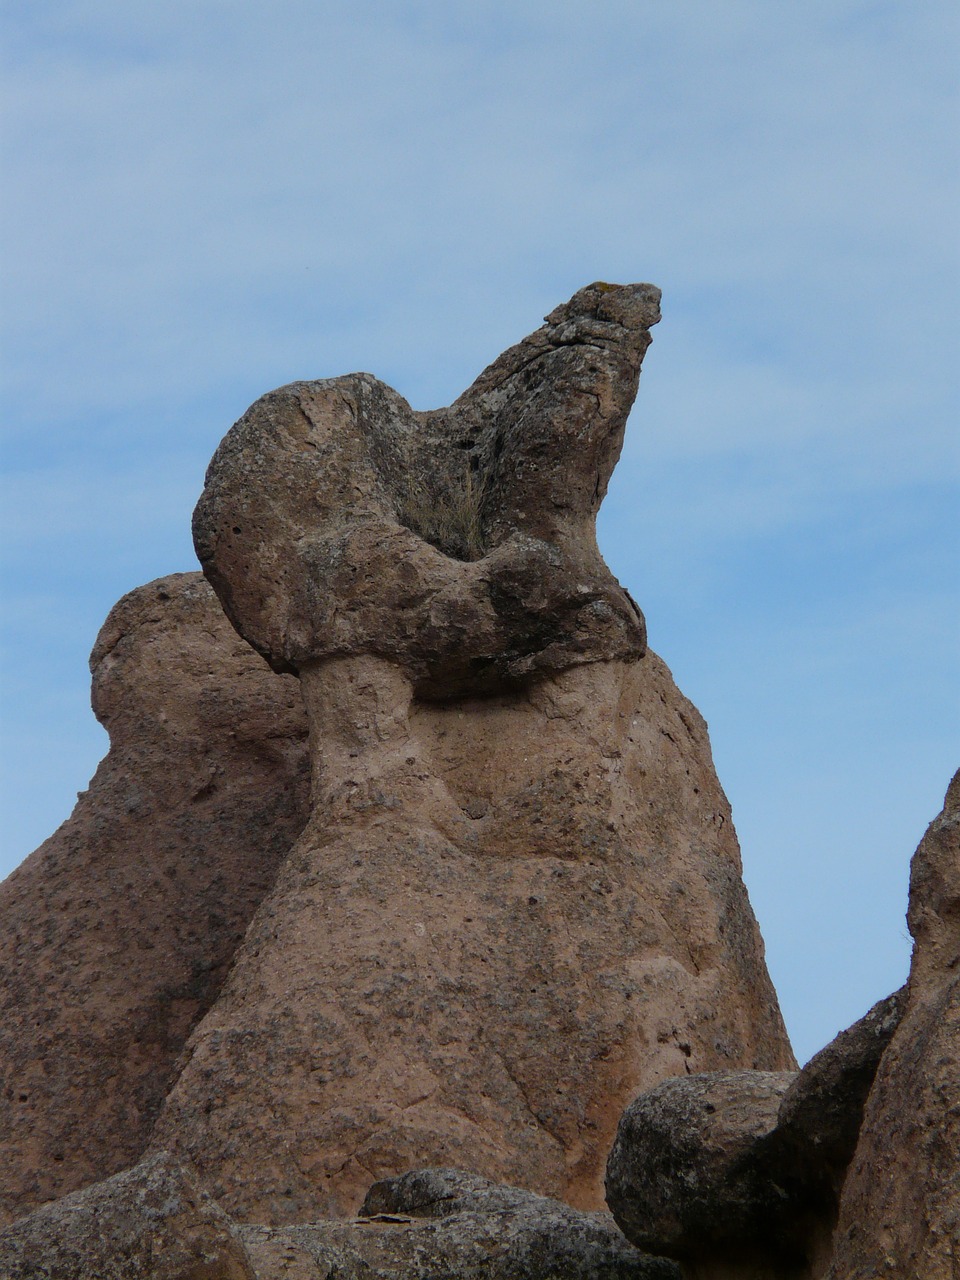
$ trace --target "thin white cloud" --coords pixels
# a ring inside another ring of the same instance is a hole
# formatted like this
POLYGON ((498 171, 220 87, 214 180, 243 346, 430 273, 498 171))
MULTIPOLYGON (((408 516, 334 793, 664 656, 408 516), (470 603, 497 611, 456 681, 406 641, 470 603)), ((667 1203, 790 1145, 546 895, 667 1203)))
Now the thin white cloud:
MULTIPOLYGON (((922 564, 947 565, 946 533, 903 521, 903 561, 876 536, 887 511, 941 489, 956 468, 955 52, 959 14, 946 0, 905 7, 880 0, 812 0, 801 7, 760 0, 609 0, 589 7, 571 0, 360 0, 122 4, 114 0, 9 5, 4 84, 5 408, 10 679, 29 686, 75 680, 12 728, 12 791, 44 807, 45 742, 84 737, 64 719, 87 702, 85 654, 106 608, 138 581, 190 565, 188 515, 216 440, 257 394, 288 380, 369 368, 423 407, 449 402, 499 351, 535 326, 543 312, 592 278, 652 280, 665 288, 664 310, 602 526, 618 573, 651 593, 651 631, 671 636, 713 718, 747 832, 761 847, 774 825, 760 809, 791 801, 790 772, 748 750, 764 719, 738 721, 738 660, 760 687, 767 674, 832 715, 857 719, 857 697, 836 680, 824 694, 805 654, 832 647, 842 668, 874 671, 878 690, 903 710, 903 735, 924 736, 907 674, 876 665, 874 630, 912 633, 937 679, 945 664, 933 604, 913 591, 922 564), (802 648, 780 614, 792 536, 814 543, 812 566, 834 593, 790 583, 811 624, 802 648), (837 575, 826 527, 842 549, 857 538, 857 519, 868 531, 855 568, 882 576, 896 625, 859 597, 855 571, 837 575), (35 603, 53 589, 63 606, 60 625, 35 603), (751 790, 737 759, 767 770, 751 790), (843 593, 862 607, 843 614, 843 593)), ((826 742, 808 802, 810 825, 856 831, 823 778, 891 767, 880 746, 826 742)), ((928 792, 911 784, 895 802, 905 830, 932 817, 928 792)), ((903 903, 890 897, 874 909, 898 930, 903 903)), ((789 935, 789 900, 767 933, 789 935)), ((59 812, 70 764, 57 757, 59 812)), ((74 790, 87 780, 89 758, 77 756, 74 790)))

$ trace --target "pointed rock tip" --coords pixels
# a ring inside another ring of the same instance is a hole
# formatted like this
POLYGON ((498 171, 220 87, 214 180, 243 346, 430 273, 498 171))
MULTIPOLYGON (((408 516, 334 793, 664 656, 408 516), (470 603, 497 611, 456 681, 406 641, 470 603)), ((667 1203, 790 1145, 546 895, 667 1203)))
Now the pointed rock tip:
POLYGON ((601 320, 611 321, 631 329, 648 329, 661 320, 660 304, 662 293, 658 287, 649 283, 618 284, 602 281, 596 281, 577 291, 568 302, 560 305, 545 317, 546 323, 556 323, 576 315, 589 315, 601 320))

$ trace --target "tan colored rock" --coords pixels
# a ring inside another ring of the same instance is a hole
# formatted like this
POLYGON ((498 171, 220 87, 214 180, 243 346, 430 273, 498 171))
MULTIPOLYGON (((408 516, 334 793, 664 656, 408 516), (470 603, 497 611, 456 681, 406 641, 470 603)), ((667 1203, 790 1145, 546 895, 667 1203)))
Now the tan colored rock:
POLYGON ((145 1146, 160 1105, 175 1076, 176 1060, 193 1025, 213 1005, 244 929, 306 818, 305 718, 296 681, 276 676, 233 631, 199 572, 161 578, 125 596, 107 617, 91 656, 94 710, 111 735, 110 750, 68 821, 0 886, 0 1223, 134 1163, 145 1146))
POLYGON ((0 1275, 5 1280, 258 1280, 228 1218, 165 1153, 155 1154, 131 1169, 49 1204, 0 1231, 0 1275))
POLYGON ((954 1280, 960 1270, 960 772, 950 784, 942 812, 929 827, 912 861, 908 922, 915 941, 904 1016, 883 1058, 865 1111, 859 1144, 843 1192, 835 1253, 829 1280, 852 1280, 856 1277, 888 1277, 892 1280, 954 1280))
POLYGON ((626 1236, 639 1246, 683 1261, 694 1280, 809 1280, 822 1274, 830 1259, 841 1187, 857 1143, 865 1103, 880 1062, 903 1014, 904 989, 883 1000, 810 1060, 801 1072, 727 1071, 669 1079, 638 1097, 624 1112, 608 1162, 606 1184, 608 1202, 626 1236))
POLYGON ((299 671, 311 725, 314 814, 253 922, 219 1001, 197 1028, 154 1137, 195 1162, 226 1209, 244 1219, 278 1223, 354 1213, 369 1182, 427 1164, 460 1167, 594 1209, 603 1207, 602 1168, 621 1110, 639 1089, 677 1072, 740 1066, 775 1069, 794 1065, 744 888, 729 810, 712 768, 705 724, 644 644, 641 616, 598 557, 593 520, 617 456, 659 294, 649 286, 592 286, 550 315, 544 328, 499 359, 450 410, 419 416, 368 375, 294 386, 261 401, 228 435, 212 463, 195 522, 199 554, 235 625, 279 668, 299 671), (427 492, 433 512, 455 508, 464 466, 481 491, 478 552, 411 513, 411 493, 427 492))
POLYGON ((659 290, 649 285, 614 286, 594 284, 551 313, 543 327, 503 354, 449 409, 416 414, 398 394, 366 373, 290 385, 261 398, 228 433, 211 462, 193 522, 198 558, 237 629, 280 671, 299 671, 312 662, 335 656, 375 654, 397 665, 423 697, 446 697, 486 691, 586 661, 642 655, 646 638, 641 614, 602 561, 596 544, 595 517, 617 459, 652 325, 659 321, 659 290))

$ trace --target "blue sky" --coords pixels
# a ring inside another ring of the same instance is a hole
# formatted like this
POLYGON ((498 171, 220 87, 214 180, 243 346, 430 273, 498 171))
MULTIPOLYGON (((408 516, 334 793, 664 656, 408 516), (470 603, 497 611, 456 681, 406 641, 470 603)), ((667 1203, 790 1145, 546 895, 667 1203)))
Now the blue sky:
POLYGON ((733 804, 748 882, 797 1054, 803 1059, 904 979, 910 951, 904 917, 909 858, 960 759, 958 722, 957 357, 957 13, 952 3, 758 0, 572 3, 562 0, 275 1, 169 0, 164 5, 15 1, 6 6, 3 124, 3 834, 2 875, 65 819, 107 743, 88 708, 87 655, 103 617, 122 592, 166 572, 195 567, 188 524, 210 454, 231 422, 262 392, 287 381, 369 369, 423 408, 447 403, 503 348, 537 326, 544 313, 591 279, 657 282, 665 299, 621 463, 599 522, 602 549, 647 615, 651 642, 709 721, 718 771, 733 804))

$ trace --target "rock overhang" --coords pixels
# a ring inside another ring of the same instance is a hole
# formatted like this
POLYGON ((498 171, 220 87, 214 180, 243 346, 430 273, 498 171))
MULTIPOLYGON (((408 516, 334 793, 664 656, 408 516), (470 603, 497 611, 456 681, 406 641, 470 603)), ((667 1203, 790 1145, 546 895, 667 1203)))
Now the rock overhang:
POLYGON ((653 285, 588 285, 547 316, 544 326, 502 355, 448 408, 415 413, 401 396, 368 373, 291 384, 263 397, 236 423, 213 459, 193 521, 200 562, 236 628, 278 671, 293 672, 324 658, 367 652, 399 664, 421 697, 444 698, 490 692, 589 661, 640 658, 646 645, 642 613, 606 567, 596 546, 595 518, 619 454, 652 324, 658 323, 660 291, 653 285))

